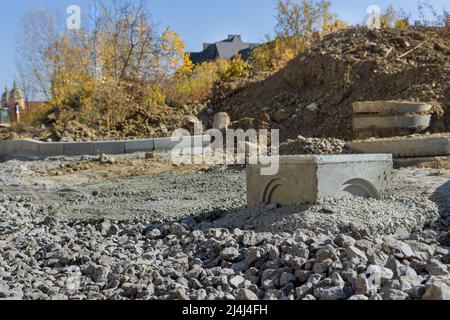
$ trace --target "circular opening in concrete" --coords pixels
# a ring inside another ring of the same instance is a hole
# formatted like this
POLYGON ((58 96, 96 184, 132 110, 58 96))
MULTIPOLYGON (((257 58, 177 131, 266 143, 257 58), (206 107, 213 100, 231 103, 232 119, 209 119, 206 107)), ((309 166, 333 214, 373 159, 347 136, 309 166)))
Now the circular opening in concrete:
POLYGON ((299 199, 297 195, 293 190, 293 189, 287 182, 282 179, 277 178, 268 183, 263 193, 262 203, 269 204, 289 205, 297 203, 302 202, 302 199, 299 199))
POLYGON ((349 181, 342 185, 342 186, 339 190, 336 195, 337 198, 355 197, 370 198, 380 198, 380 194, 373 185, 369 182, 363 179, 354 179, 349 181))

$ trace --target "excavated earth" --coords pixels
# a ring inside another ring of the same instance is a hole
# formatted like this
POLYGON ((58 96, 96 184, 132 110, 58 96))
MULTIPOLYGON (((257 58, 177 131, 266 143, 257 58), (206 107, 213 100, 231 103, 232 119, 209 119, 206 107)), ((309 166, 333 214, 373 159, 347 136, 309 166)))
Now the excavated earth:
POLYGON ((106 163, 88 157, 73 159, 58 158, 32 162, 13 160, 0 163, 0 299, 204 299, 363 300, 449 299, 450 267, 450 199, 449 170, 418 169, 397 169, 392 192, 383 200, 348 199, 323 201, 311 206, 299 205, 281 208, 271 206, 248 210, 245 206, 245 173, 242 167, 174 166, 166 156, 147 157, 141 154, 119 157, 106 163))
POLYGON ((349 140, 353 138, 352 127, 352 103, 356 101, 391 100, 421 101, 433 105, 433 118, 430 130, 438 132, 450 129, 450 115, 447 110, 450 104, 449 88, 450 78, 450 49, 448 43, 420 32, 389 29, 375 30, 371 31, 365 28, 352 28, 329 35, 309 51, 302 54, 293 60, 281 71, 264 80, 240 87, 233 91, 218 94, 212 105, 218 111, 228 112, 236 126, 270 127, 281 129, 281 140, 294 139, 300 134, 306 137, 331 137, 349 140))

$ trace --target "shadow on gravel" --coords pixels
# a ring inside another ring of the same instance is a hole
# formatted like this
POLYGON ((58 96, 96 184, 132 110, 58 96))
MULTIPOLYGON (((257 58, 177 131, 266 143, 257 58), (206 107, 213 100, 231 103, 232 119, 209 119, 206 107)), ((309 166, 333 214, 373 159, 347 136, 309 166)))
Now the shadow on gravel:
MULTIPOLYGON (((436 189, 436 190, 433 194, 430 199, 438 205, 439 212, 440 218, 436 222, 438 227, 448 231, 450 228, 450 181, 447 182, 440 187, 436 189)), ((443 238, 439 239, 441 243, 445 246, 450 247, 450 234, 449 234, 443 238)))

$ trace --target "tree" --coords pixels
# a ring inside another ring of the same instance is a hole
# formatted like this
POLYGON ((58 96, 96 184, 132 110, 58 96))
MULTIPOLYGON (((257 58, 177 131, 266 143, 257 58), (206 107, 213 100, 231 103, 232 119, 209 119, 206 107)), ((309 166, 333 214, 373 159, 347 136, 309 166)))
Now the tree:
POLYGON ((289 61, 321 39, 324 35, 348 27, 348 25, 330 13, 330 1, 326 0, 278 0, 275 17, 277 21, 275 29, 276 39, 265 44, 252 51, 251 60, 256 70, 274 72, 285 66, 289 61))
POLYGON ((177 75, 185 76, 189 76, 192 75, 194 69, 194 65, 191 60, 190 58, 190 54, 185 52, 183 62, 181 66, 177 71, 177 75))
POLYGON ((41 96, 49 100, 51 99, 51 81, 55 73, 55 66, 48 54, 48 50, 55 47, 60 34, 60 30, 58 30, 55 16, 50 9, 37 8, 27 12, 23 17, 21 24, 22 28, 17 36, 17 44, 16 49, 17 55, 16 62, 21 82, 28 92, 30 96, 41 96))
POLYGON ((306 43, 312 39, 315 32, 322 33, 324 29, 328 24, 329 26, 336 17, 329 12, 331 2, 327 0, 302 0, 298 3, 294 0, 278 0, 277 11, 275 16, 277 23, 275 30, 278 37, 297 37, 301 39, 306 43))
POLYGON ((160 90, 160 83, 168 74, 172 74, 182 60, 184 53, 184 44, 175 32, 168 30, 159 38, 156 33, 144 0, 95 0, 89 11, 89 20, 84 23, 84 30, 58 30, 55 16, 49 10, 33 9, 24 16, 23 30, 18 40, 18 61, 20 73, 28 85, 47 99, 54 106, 59 108, 61 121, 65 118, 76 118, 93 123, 105 122, 108 129, 117 126, 133 113, 149 111, 153 106, 164 102, 165 96, 160 90))
POLYGON ((399 16, 397 10, 391 5, 384 10, 384 11, 381 16, 381 27, 384 28, 391 28, 395 27, 396 23, 399 18, 399 16))
POLYGON ((180 36, 174 31, 169 28, 167 28, 161 37, 161 61, 160 66, 164 74, 169 75, 173 75, 183 64, 186 60, 185 52, 186 46, 180 36))
POLYGON ((148 11, 146 8, 145 1, 119 0, 106 1, 96 0, 95 12, 92 18, 93 20, 91 24, 96 26, 96 30, 92 34, 93 44, 97 50, 95 54, 98 60, 97 63, 102 72, 102 76, 112 77, 117 81, 136 78, 145 79, 149 82, 154 78, 158 68, 157 64, 158 62, 159 46, 157 37, 155 33, 153 24, 150 20, 148 11))

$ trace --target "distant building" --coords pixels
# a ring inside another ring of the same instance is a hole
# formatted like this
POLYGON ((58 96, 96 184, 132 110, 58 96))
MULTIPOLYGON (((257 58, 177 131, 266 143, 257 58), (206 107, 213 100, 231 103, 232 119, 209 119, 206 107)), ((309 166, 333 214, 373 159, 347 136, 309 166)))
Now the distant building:
POLYGON ((13 88, 10 92, 6 86, 4 92, 1 97, 1 107, 8 109, 11 121, 18 121, 17 115, 26 112, 26 106, 25 101, 19 88, 18 87, 16 82, 13 83, 13 88))
POLYGON ((243 42, 240 35, 229 35, 227 39, 212 44, 204 43, 203 47, 203 51, 199 52, 190 52, 190 58, 193 63, 197 64, 208 61, 212 61, 218 59, 231 59, 239 54, 244 60, 248 59, 252 50, 261 45, 257 43, 249 43, 243 42))

